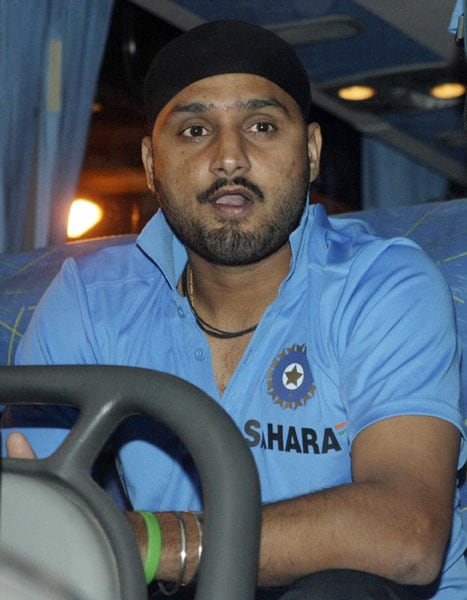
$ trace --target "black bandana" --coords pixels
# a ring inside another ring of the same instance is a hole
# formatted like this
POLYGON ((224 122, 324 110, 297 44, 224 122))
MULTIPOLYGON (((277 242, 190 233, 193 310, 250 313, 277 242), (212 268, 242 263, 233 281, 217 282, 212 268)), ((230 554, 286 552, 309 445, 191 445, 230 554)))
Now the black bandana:
POLYGON ((308 77, 304 67, 289 44, 272 32, 259 26, 231 20, 225 20, 205 23, 177 37, 160 50, 150 65, 144 84, 143 93, 146 113, 149 121, 152 125, 161 109, 181 90, 194 82, 210 76, 232 73, 246 73, 262 76, 279 86, 295 100, 304 118, 308 123, 311 103, 311 95, 308 77))

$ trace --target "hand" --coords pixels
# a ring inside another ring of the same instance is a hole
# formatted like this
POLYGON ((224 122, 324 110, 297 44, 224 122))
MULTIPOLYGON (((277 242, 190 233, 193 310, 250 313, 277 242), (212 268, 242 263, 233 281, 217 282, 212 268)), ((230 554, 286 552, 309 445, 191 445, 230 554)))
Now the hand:
POLYGON ((9 435, 6 441, 6 446, 8 457, 13 458, 26 458, 30 459, 37 458, 33 450, 26 437, 22 433, 14 432, 9 435))

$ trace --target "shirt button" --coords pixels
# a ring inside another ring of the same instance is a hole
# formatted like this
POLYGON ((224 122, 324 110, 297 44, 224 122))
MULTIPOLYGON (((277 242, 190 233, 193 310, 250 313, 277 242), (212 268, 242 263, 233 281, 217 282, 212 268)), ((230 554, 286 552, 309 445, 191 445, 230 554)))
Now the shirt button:
POLYGON ((185 318, 185 313, 182 307, 178 307, 178 313, 181 318, 185 318))
POLYGON ((195 358, 200 361, 204 359, 204 350, 201 348, 197 348, 195 351, 195 358))

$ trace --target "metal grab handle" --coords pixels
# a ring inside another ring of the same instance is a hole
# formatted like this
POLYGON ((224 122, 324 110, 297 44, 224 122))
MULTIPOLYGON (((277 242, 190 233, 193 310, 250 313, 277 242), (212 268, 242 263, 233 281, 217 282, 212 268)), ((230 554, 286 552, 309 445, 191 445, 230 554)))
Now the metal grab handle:
MULTIPOLYGON (((142 570, 135 541, 128 541, 130 527, 115 505, 110 509, 102 491, 91 478, 90 471, 96 458, 110 436, 124 418, 136 414, 146 414, 171 429, 185 444, 197 467, 202 486, 205 516, 203 536, 205 543, 196 592, 196 600, 253 600, 256 587, 261 509, 259 483, 255 463, 240 432, 231 419, 217 403, 196 387, 174 376, 145 369, 109 366, 29 366, 25 367, 0 367, 0 404, 42 404, 75 406, 80 409, 79 419, 64 442, 50 458, 33 461, 5 459, 2 465, 2 472, 29 474, 35 477, 60 479, 90 506, 102 521, 111 539, 119 574, 123 580, 134 579, 135 570, 142 570)), ((135 599, 134 592, 126 588, 121 597, 135 599)))

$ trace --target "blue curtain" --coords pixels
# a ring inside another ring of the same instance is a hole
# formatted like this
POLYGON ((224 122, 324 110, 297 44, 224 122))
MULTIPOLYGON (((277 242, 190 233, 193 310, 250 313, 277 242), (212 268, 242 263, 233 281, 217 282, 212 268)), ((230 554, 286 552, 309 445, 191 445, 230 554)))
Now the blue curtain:
POLYGON ((0 252, 17 252, 27 247, 41 247, 53 243, 62 243, 66 238, 66 220, 69 208, 80 173, 96 85, 110 22, 113 0, 0 0, 0 252))
MULTIPOLYGON (((467 15, 467 0, 456 0, 453 10, 449 27, 449 31, 453 34, 457 32, 459 21, 461 15, 467 15)), ((467 19, 464 19, 464 32, 467 32, 467 19)))
POLYGON ((449 182, 445 177, 415 161, 391 147, 372 138, 364 136, 362 140, 362 209, 413 205, 433 201, 447 199, 449 182))

